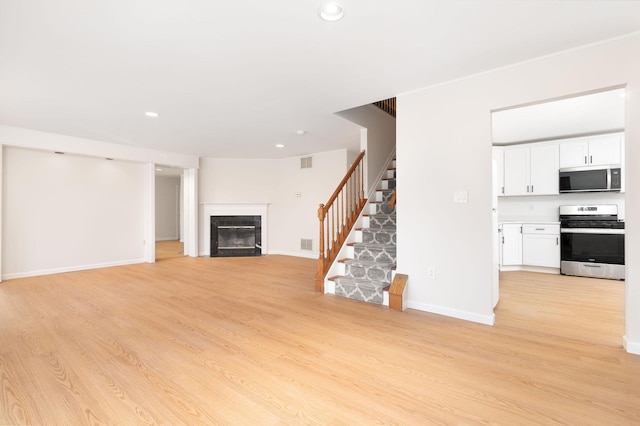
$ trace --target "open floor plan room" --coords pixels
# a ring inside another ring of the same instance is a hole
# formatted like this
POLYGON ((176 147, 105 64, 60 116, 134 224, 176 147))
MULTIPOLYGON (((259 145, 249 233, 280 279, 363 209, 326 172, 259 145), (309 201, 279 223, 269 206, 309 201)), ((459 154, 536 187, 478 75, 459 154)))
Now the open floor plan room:
POLYGON ((640 422, 640 357, 625 352, 621 345, 624 328, 624 282, 519 272, 501 273, 501 299, 496 309, 496 325, 487 326, 410 309, 404 312, 314 292, 315 260, 271 255, 247 258, 173 258, 159 262, 11 280, 0 283, 0 424, 388 424, 636 424, 640 422))

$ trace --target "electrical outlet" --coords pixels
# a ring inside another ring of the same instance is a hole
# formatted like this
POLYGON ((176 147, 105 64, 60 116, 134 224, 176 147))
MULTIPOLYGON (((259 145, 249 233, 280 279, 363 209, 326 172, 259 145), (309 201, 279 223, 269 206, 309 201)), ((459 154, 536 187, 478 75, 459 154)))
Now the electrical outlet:
POLYGON ((436 278, 436 269, 434 266, 431 266, 427 267, 427 275, 428 279, 435 280, 436 278))

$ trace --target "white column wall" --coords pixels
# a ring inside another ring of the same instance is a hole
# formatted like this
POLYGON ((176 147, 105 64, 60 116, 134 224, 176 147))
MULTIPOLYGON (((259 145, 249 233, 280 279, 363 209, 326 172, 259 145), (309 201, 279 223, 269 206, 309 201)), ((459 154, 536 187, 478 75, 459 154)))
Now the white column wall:
POLYGON ((491 150, 490 113, 496 109, 626 84, 626 157, 628 165, 626 203, 627 306, 626 343, 631 352, 640 352, 640 267, 630 260, 640 257, 640 221, 631 212, 640 210, 640 171, 632 165, 640 163, 640 120, 636 119, 640 113, 640 34, 512 66, 464 79, 398 96, 397 143, 397 157, 401 168, 397 185, 402 188, 398 206, 398 272, 409 274, 408 303, 410 307, 489 324, 493 323, 491 304, 491 239, 493 231, 491 224, 491 150), (453 203, 454 191, 468 191, 469 202, 464 204, 453 203), (425 273, 428 265, 436 268, 436 279, 429 279, 425 273))

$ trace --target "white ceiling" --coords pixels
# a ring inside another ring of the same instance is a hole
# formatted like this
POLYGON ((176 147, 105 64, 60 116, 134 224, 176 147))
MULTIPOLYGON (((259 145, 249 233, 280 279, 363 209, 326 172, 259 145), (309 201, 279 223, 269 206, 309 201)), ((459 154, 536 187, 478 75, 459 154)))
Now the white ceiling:
POLYGON ((347 12, 343 21, 328 23, 318 18, 319 0, 242 1, 200 0, 0 0, 0 124, 209 157, 280 158, 348 147, 358 149, 358 128, 333 113, 438 83, 640 30, 640 1, 373 0, 340 0, 347 12), (158 111, 160 118, 145 118, 144 111, 158 111), (308 132, 302 136, 295 134, 300 128, 308 132), (285 148, 274 148, 280 142, 285 148))

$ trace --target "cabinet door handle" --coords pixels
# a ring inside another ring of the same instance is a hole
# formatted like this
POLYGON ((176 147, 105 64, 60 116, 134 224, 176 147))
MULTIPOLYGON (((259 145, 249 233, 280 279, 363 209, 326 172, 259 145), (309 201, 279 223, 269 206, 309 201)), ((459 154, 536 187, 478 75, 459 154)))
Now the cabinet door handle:
POLYGON ((527 185, 526 190, 527 193, 529 193, 529 185, 527 185))
POLYGON ((557 237, 556 240, 556 245, 559 245, 559 237, 557 237))
POLYGON ((502 244, 504 244, 504 236, 502 236, 502 244))
POLYGON ((534 187, 535 186, 531 185, 531 193, 535 192, 534 191, 534 187))
POLYGON ((505 192, 504 187, 503 185, 501 189, 503 196, 505 192))
POLYGON ((587 156, 585 155, 584 159, 584 163, 585 165, 588 164, 587 161, 587 156))
POLYGON ((536 231, 543 231, 546 229, 544 228, 535 228, 536 231))

